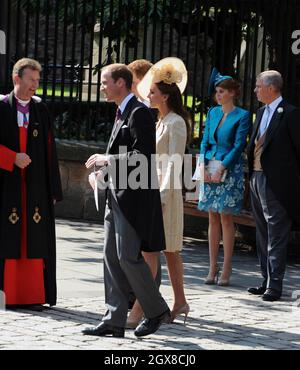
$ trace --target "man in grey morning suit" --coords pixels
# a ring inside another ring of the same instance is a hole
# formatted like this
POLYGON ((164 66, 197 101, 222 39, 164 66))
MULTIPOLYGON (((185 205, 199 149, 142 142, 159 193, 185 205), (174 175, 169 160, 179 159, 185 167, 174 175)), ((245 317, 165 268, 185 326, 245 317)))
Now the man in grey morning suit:
POLYGON ((132 189, 129 184, 125 188, 121 184, 127 183, 131 172, 139 166, 128 166, 128 159, 143 154, 150 164, 151 155, 155 153, 155 123, 152 115, 145 105, 137 101, 136 97, 130 92, 132 81, 132 74, 124 64, 113 64, 103 69, 101 75, 101 91, 105 94, 108 101, 114 101, 118 106, 117 116, 108 145, 106 155, 96 154, 90 157, 86 163, 86 167, 90 168, 96 165, 109 167, 116 164, 116 176, 113 186, 106 190, 107 198, 105 217, 104 268, 105 296, 107 311, 98 327, 85 329, 83 333, 89 335, 123 337, 128 308, 128 300, 131 287, 143 309, 146 319, 141 322, 135 331, 135 336, 142 336, 150 334, 156 331, 162 323, 170 321, 170 311, 166 303, 160 294, 149 268, 142 256, 141 251, 160 251, 165 249, 165 241, 159 188, 151 189, 151 176, 149 176, 148 188, 132 189), (125 165, 127 169, 125 179, 122 171, 117 170, 125 165))
POLYGON ((258 110, 248 149, 248 154, 252 209, 256 224, 257 248, 263 280, 259 287, 247 289, 250 294, 261 295, 264 301, 275 301, 281 298, 283 280, 285 271, 287 246, 289 241, 292 224, 300 226, 300 110, 284 101, 281 95, 281 90, 283 82, 280 73, 276 71, 265 71, 258 75, 255 90, 258 100, 266 105, 258 110))

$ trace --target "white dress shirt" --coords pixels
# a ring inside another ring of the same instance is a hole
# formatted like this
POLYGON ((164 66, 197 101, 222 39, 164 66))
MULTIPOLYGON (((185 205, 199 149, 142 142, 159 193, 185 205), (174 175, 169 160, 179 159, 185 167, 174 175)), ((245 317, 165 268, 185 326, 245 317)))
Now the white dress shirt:
POLYGON ((273 115, 278 106, 281 102, 283 100, 282 96, 280 96, 277 98, 269 104, 265 106, 265 108, 261 121, 259 132, 259 136, 261 137, 267 129, 269 125, 273 115))

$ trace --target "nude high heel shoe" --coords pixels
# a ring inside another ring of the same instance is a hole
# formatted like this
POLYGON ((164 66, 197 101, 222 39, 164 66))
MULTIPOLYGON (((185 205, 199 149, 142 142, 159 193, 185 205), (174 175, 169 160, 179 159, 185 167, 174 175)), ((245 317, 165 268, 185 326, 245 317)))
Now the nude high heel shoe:
POLYGON ((227 273, 227 270, 225 274, 224 274, 222 270, 222 274, 218 283, 217 282, 218 286, 229 286, 230 284, 230 279, 232 271, 231 267, 228 271, 227 273), (225 275, 225 276, 224 278, 223 275, 225 275))
POLYGON ((186 323, 187 317, 190 311, 190 307, 187 303, 175 310, 172 310, 171 313, 171 322, 173 322, 176 318, 178 316, 182 314, 184 314, 185 315, 184 320, 184 326, 186 323))
POLYGON ((127 319, 125 326, 126 329, 136 329, 136 328, 142 319, 142 316, 140 320, 135 320, 131 321, 130 319, 127 319))
POLYGON ((204 282, 204 284, 209 285, 213 285, 218 283, 220 269, 219 265, 216 265, 216 269, 215 273, 211 278, 210 273, 208 275, 204 282))
POLYGON ((143 318, 144 314, 142 308, 137 300, 136 300, 131 310, 126 322, 125 328, 128 329, 135 329, 143 318))

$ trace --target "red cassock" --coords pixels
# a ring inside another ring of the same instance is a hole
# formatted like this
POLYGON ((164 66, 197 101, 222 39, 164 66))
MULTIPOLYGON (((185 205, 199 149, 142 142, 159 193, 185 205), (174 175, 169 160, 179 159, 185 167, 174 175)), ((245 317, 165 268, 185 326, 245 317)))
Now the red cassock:
MULTIPOLYGON (((26 186, 25 175, 26 169, 23 170, 21 170, 21 200, 22 204, 21 217, 21 255, 20 259, 6 259, 4 269, 4 290, 6 297, 6 305, 12 305, 41 304, 45 304, 44 270, 44 259, 27 259, 27 230, 26 207, 26 186)), ((3 146, 0 145, 0 168, 12 171, 14 164, 16 153, 3 146)), ((20 127, 20 152, 26 153, 27 141, 27 129, 24 127, 20 127)))

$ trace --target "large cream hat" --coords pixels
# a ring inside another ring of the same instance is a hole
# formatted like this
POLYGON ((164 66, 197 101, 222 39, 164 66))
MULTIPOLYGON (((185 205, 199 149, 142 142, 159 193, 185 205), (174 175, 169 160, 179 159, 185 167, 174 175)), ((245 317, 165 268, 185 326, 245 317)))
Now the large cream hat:
POLYGON ((163 59, 162 59, 152 66, 138 85, 137 88, 139 94, 144 100, 148 100, 148 96, 152 82, 157 83, 162 81, 168 84, 176 83, 182 94, 186 88, 188 76, 186 68, 182 60, 178 58, 174 57, 168 57, 163 59))

